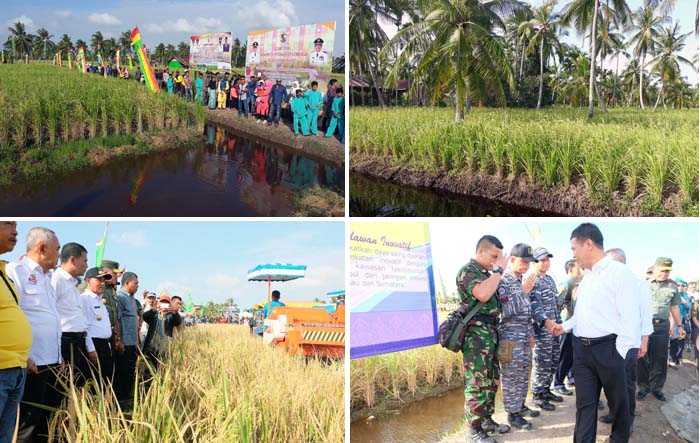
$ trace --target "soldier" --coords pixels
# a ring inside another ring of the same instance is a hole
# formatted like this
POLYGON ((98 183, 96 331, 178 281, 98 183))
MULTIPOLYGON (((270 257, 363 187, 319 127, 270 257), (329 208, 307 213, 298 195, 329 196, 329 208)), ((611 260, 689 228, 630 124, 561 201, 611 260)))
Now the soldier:
POLYGON ((522 277, 528 270, 531 262, 536 262, 531 246, 519 242, 511 249, 508 268, 504 273, 497 290, 497 297, 501 307, 501 319, 498 329, 499 340, 512 342, 512 356, 509 362, 501 362, 501 380, 504 408, 508 414, 508 421, 510 425, 521 429, 528 430, 532 428, 531 424, 523 416, 535 417, 539 415, 538 411, 531 410, 524 405, 528 389, 528 374, 530 366, 530 350, 533 343, 533 330, 531 322, 532 315, 529 294, 535 283, 535 274, 528 275, 524 281, 522 277))
POLYGON ((256 41, 252 43, 251 47, 251 51, 249 55, 248 54, 247 64, 250 65, 255 65, 259 64, 259 54, 257 51, 259 45, 257 41, 256 41))
MULTIPOLYGON (((669 258, 659 257, 656 261, 652 278, 649 282, 652 294, 652 310, 654 331, 649 338, 647 355, 638 362, 637 369, 637 383, 640 388, 637 393, 637 400, 644 400, 650 391, 659 401, 665 401, 666 399, 662 391, 666 378, 667 368, 667 360, 671 325, 670 320, 671 316, 677 324, 681 324, 679 305, 681 301, 676 283, 669 279, 669 275, 672 268, 673 261, 669 258)), ((679 335, 682 340, 685 336, 685 331, 679 327, 679 335)))
MULTIPOLYGON (((572 333, 565 333, 559 337, 560 342, 559 361, 554 380, 554 391, 561 394, 569 396, 574 393, 564 386, 564 380, 568 377, 568 385, 573 386, 575 382, 573 375, 571 371, 573 363, 572 333)), ((568 278, 565 284, 565 288, 559 295, 559 317, 563 322, 573 315, 573 310, 576 298, 576 291, 583 275, 583 270, 577 265, 576 261, 572 259, 565 262, 565 268, 568 278)))
POLYGON ((495 236, 486 235, 479 240, 476 247, 476 257, 459 270, 456 283, 462 301, 460 307, 465 313, 476 307, 479 303, 483 303, 477 314, 470 321, 464 342, 463 351, 465 399, 465 418, 470 428, 468 443, 495 443, 495 439, 489 436, 487 432, 505 433, 510 430, 510 426, 497 424, 492 418, 499 376, 498 365, 495 356, 497 342, 498 302, 494 295, 498 287, 506 260, 502 252, 503 246, 495 236))
POLYGON ((314 50, 310 52, 309 58, 309 62, 311 66, 325 66, 328 62, 328 55, 326 51, 322 51, 322 47, 324 43, 323 39, 317 38, 314 42, 314 50))
MULTIPOLYGON (((120 323, 118 297, 117 298, 118 274, 122 273, 118 262, 109 260, 102 260, 101 266, 103 272, 110 275, 110 279, 105 280, 105 288, 102 294, 102 302, 105 306, 107 310, 112 330, 111 347, 113 361, 115 360, 117 352, 121 353, 124 352, 124 346, 121 340, 121 328, 120 323)), ((114 377, 112 373, 110 380, 114 377)))
POLYGON ((550 332, 555 324, 562 322, 557 309, 558 293, 556 284, 551 276, 547 275, 550 265, 550 260, 553 256, 547 249, 540 247, 534 250, 536 277, 534 287, 530 293, 530 297, 533 309, 535 340, 533 364, 533 369, 531 375, 531 388, 533 395, 533 403, 541 409, 550 411, 556 409, 549 401, 560 402, 564 401, 562 397, 554 394, 550 391, 553 375, 558 367, 560 347, 559 337, 553 336, 550 332))

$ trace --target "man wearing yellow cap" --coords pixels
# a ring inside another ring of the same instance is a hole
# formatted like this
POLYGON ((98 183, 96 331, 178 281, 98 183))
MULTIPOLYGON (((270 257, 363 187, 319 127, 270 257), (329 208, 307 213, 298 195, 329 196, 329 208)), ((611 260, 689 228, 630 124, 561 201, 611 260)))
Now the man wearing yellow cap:
MULTIPOLYGON (((658 401, 665 401, 666 399, 662 391, 666 379, 667 369, 667 360, 669 352, 669 341, 670 331, 673 327, 672 319, 677 324, 682 324, 679 307, 681 300, 676 283, 669 278, 673 262, 670 258, 660 257, 656 260, 653 272, 653 276, 649 282, 652 294, 652 303, 653 325, 654 331, 649 338, 647 355, 639 360, 637 367, 637 383, 639 387, 636 400, 644 400, 650 391, 658 401)), ((684 339, 685 335, 683 328, 679 328, 680 339, 684 339)))

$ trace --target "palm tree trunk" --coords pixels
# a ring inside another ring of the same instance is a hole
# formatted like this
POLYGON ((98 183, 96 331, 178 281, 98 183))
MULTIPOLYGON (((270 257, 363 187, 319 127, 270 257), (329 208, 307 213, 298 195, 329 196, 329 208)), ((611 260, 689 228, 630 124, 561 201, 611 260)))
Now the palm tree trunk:
POLYGON ((521 54, 520 68, 519 71, 518 83, 519 85, 522 78, 523 72, 524 59, 525 51, 526 48, 524 38, 523 40, 523 44, 521 54))
POLYGON ((663 82, 662 85, 658 95, 654 106, 652 112, 656 112, 658 106, 661 100, 661 98, 663 94, 663 82))
MULTIPOLYGON (((599 106, 601 106, 604 113, 607 113, 607 103, 604 99, 602 95, 601 89, 599 85, 596 85, 596 91, 599 104, 599 106)), ((601 49, 601 69, 603 69, 604 61, 604 45, 601 49)))
POLYGON ((645 55, 646 54, 642 53, 640 61, 640 65, 639 67, 640 71, 639 80, 639 93, 640 103, 641 109, 645 109, 643 98, 643 79, 644 67, 643 69, 644 63, 645 55))
POLYGON ((543 81, 544 59, 544 34, 541 34, 540 51, 540 70, 539 87, 538 100, 536 109, 541 109, 543 90, 543 81))
POLYGON ((613 91, 613 106, 616 107, 617 105, 617 83, 619 75, 619 64, 620 54, 619 51, 617 55, 616 70, 616 75, 614 80, 613 91))
POLYGON ((371 60, 368 60, 368 68, 370 72, 370 76, 373 84, 378 96, 379 106, 382 107, 386 107, 382 92, 380 90, 378 85, 377 84, 374 72, 374 70, 372 66, 371 60))
POLYGON ((591 60, 589 84, 589 95, 588 118, 592 120, 594 109, 594 98, 595 76, 595 59, 596 61, 595 52, 595 39, 596 33, 598 8, 599 4, 598 0, 594 0, 594 12, 592 18, 592 28, 590 40, 591 54, 591 60))

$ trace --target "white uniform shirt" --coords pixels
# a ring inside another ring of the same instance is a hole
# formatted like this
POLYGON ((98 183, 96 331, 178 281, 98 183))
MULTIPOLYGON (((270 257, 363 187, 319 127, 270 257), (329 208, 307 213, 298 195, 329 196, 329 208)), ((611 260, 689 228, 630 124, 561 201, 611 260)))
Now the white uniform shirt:
POLYGON ((632 348, 639 348, 641 340, 640 322, 639 285, 637 277, 623 264, 615 261, 607 255, 599 261, 589 270, 585 270, 583 278, 578 286, 577 299, 573 317, 561 325, 567 331, 573 330, 575 337, 592 338, 597 338, 612 334, 617 334, 616 348, 621 357, 625 358, 628 350, 632 348))
POLYGON ((317 51, 313 51, 310 53, 310 57, 309 62, 311 66, 325 66, 328 62, 328 55, 325 51, 315 52, 317 51))
MULTIPOLYGON (((88 321, 84 313, 80 293, 77 288, 78 280, 60 267, 55 270, 51 279, 51 283, 55 292, 56 302, 56 306, 60 316, 62 332, 74 332, 78 333, 87 332, 88 328, 88 321)), ((88 352, 95 351, 94 344, 88 334, 85 340, 86 347, 88 352)))
POLYGON ((88 336, 102 339, 110 339, 112 335, 112 331, 110 322, 109 313, 105 305, 102 300, 102 296, 96 294, 88 289, 81 294, 82 307, 85 317, 88 321, 88 336))
POLYGON ((256 50, 256 52, 251 52, 248 56, 248 64, 259 64, 259 54, 256 50))
POLYGON ((51 282, 51 271, 44 273, 43 268, 30 258, 25 256, 21 261, 8 264, 6 268, 8 274, 20 294, 20 306, 29 320, 32 331, 33 342, 28 356, 38 366, 61 363, 61 328, 60 317, 56 307, 55 295, 51 282))
POLYGON ((641 320, 641 336, 648 336, 652 334, 654 330, 653 325, 652 300, 650 287, 648 281, 638 278, 639 288, 640 322, 641 320))

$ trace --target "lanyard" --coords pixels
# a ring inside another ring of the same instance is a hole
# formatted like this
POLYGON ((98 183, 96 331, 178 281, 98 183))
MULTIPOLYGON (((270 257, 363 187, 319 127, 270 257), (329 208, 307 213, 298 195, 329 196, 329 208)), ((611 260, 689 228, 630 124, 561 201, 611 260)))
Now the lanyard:
POLYGON ((17 305, 19 305, 18 298, 7 279, 5 275, 1 270, 0 272, 0 276, 5 283, 8 288, 12 294, 15 301, 17 305))

